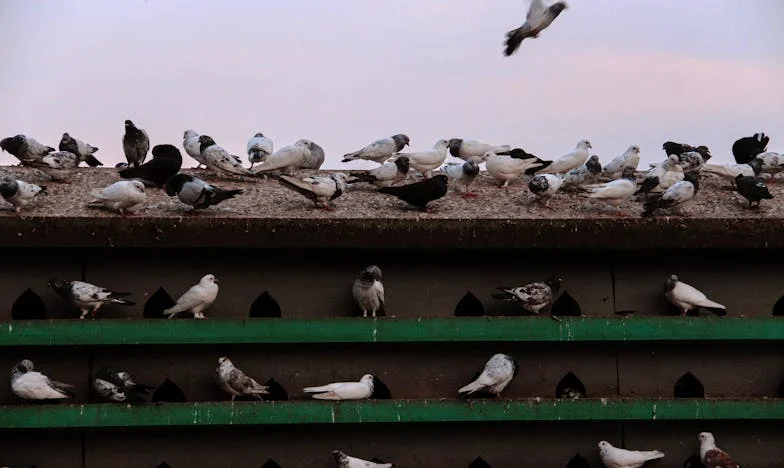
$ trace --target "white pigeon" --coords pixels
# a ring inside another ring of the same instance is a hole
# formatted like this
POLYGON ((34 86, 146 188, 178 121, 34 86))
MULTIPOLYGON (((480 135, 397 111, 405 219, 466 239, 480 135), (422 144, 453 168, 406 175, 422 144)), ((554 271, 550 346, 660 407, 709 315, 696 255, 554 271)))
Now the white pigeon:
POLYGON ((46 187, 40 186, 15 179, 9 178, 5 178, 0 183, 0 194, 4 200, 13 206, 15 211, 19 213, 22 208, 26 206, 38 195, 46 192, 46 187))
POLYGON ((306 393, 313 393, 313 398, 327 400, 354 400, 367 399, 373 394, 374 386, 374 377, 370 374, 366 374, 357 382, 338 382, 316 387, 307 387, 302 390, 306 393))
POLYGON ((311 150, 311 141, 302 139, 291 145, 280 148, 271 155, 253 172, 256 174, 278 170, 285 174, 290 174, 303 167, 311 150))
POLYGON ((164 310, 162 314, 167 315, 171 318, 180 313, 189 311, 198 319, 205 319, 204 311, 209 308, 216 299, 219 291, 218 282, 217 278, 211 274, 207 274, 200 279, 199 283, 193 286, 180 297, 172 307, 164 310))
POLYGON ((504 56, 511 56, 519 47, 523 40, 529 37, 538 38, 539 34, 550 25, 561 12, 569 7, 565 1, 560 1, 556 2, 551 5, 547 5, 544 0, 532 0, 529 7, 524 24, 518 28, 508 32, 505 44, 504 56))
POLYGON ((479 158, 479 162, 483 162, 483 157, 489 152, 497 153, 509 152, 512 148, 508 145, 494 145, 475 140, 466 140, 458 138, 453 138, 448 141, 450 155, 467 161, 472 158, 479 158))
POLYGON ((32 165, 51 177, 53 180, 65 182, 73 172, 74 169, 79 166, 80 157, 68 151, 56 151, 44 155, 40 161, 31 162, 32 165))
POLYGON ((518 147, 510 151, 508 155, 504 155, 493 153, 488 153, 485 158, 487 172, 494 178, 502 182, 500 188, 506 188, 510 181, 521 178, 526 173, 531 173, 539 170, 545 163, 535 156, 526 152, 518 147))
POLYGON ((351 175, 356 178, 346 182, 350 184, 361 182, 366 182, 371 183, 379 187, 388 187, 403 181, 406 177, 410 168, 410 162, 408 157, 404 156, 399 156, 392 161, 385 163, 374 169, 366 171, 352 172, 351 175))
POLYGON ((93 191, 91 195, 96 198, 89 203, 90 206, 102 206, 110 210, 117 211, 123 215, 137 211, 142 208, 147 198, 144 185, 140 180, 122 180, 114 183, 102 189, 93 191))
POLYGON ((554 161, 553 163, 541 170, 537 171, 539 173, 564 174, 584 164, 589 157, 589 151, 592 147, 590 142, 586 140, 580 140, 576 146, 575 150, 562 156, 554 161))
POLYGON ((761 169, 761 173, 775 174, 784 171, 784 155, 776 152, 765 152, 757 155, 755 158, 762 160, 761 169))
POLYGON ((11 377, 11 390, 19 398, 30 401, 43 400, 57 400, 69 398, 74 395, 69 391, 74 386, 67 384, 51 380, 45 375, 34 370, 34 365, 32 361, 26 359, 19 362, 12 368, 11 377))
POLYGON ((602 184, 586 185, 581 188, 587 191, 585 195, 589 198, 597 199, 607 204, 618 208, 618 213, 621 213, 620 205, 626 200, 632 197, 636 190, 636 180, 633 168, 628 167, 623 169, 621 178, 602 184))
POLYGON ((377 140, 371 143, 359 150, 351 153, 345 154, 342 162, 347 162, 355 160, 369 160, 379 163, 383 163, 393 155, 401 151, 405 146, 409 145, 410 140, 408 136, 404 134, 397 134, 390 137, 377 140))
POLYGON ((666 455, 662 452, 657 450, 647 451, 636 451, 613 447, 608 441, 600 441, 598 444, 599 452, 602 463, 608 468, 640 468, 648 461, 662 458, 666 455))
POLYGON ((124 298, 131 295, 131 293, 114 291, 89 283, 81 281, 68 281, 55 278, 51 278, 48 284, 58 296, 74 305, 80 309, 81 313, 80 319, 84 319, 89 313, 94 318, 100 307, 107 303, 113 303, 125 305, 135 305, 135 303, 124 298))
POLYGON ((403 155, 408 157, 410 162, 410 166, 423 174, 426 179, 432 178, 432 172, 443 164, 448 154, 448 141, 443 139, 437 141, 431 150, 426 150, 418 152, 402 153, 395 153, 399 156, 403 155))
POLYGON ((562 190, 568 191, 573 190, 583 185, 593 184, 598 181, 602 168, 597 155, 592 155, 584 164, 567 172, 562 179, 562 190))
POLYGON ((632 167, 636 170, 639 164, 640 158, 640 148, 636 145, 632 145, 621 155, 615 158, 605 165, 603 169, 604 176, 614 179, 620 175, 625 167, 632 167))
POLYGON ((377 265, 371 265, 366 267, 359 273, 352 286, 352 294, 358 307, 363 311, 363 317, 367 317, 369 312, 374 319, 378 311, 382 310, 384 306, 384 287, 382 281, 382 271, 377 265))
POLYGON ((755 158, 747 164, 705 164, 700 171, 708 173, 715 174, 725 179, 733 182, 738 175, 749 176, 758 176, 762 168, 762 159, 755 158))
POLYGON ((477 193, 469 191, 469 187, 475 180, 479 174, 480 170, 479 165, 482 159, 478 157, 471 157, 463 163, 450 163, 441 168, 442 172, 447 175, 448 179, 459 186, 464 198, 476 197, 477 193))
POLYGON ((519 372, 519 363, 509 355, 499 353, 494 355, 488 360, 479 376, 472 382, 458 390, 458 393, 469 395, 478 391, 486 391, 497 396, 502 392, 519 372))
POLYGON ((714 435, 709 432, 703 432, 698 435, 700 443, 700 459, 706 468, 741 468, 731 457, 728 453, 720 449, 716 445, 714 435))
POLYGON ((337 464, 338 468, 391 468, 395 465, 391 463, 376 463, 350 456, 339 450, 334 450, 331 454, 337 464))
POLYGON ((548 174, 541 174, 535 176, 530 180, 528 185, 530 190, 538 199, 545 200, 545 206, 549 206, 550 199, 555 195, 560 188, 563 182, 562 178, 558 175, 548 174))
MULTIPOLYGON (((673 185, 683 180, 685 175, 683 167, 679 164, 679 159, 677 155, 671 155, 664 161, 653 166, 648 172, 643 182, 638 189, 635 194, 642 193, 655 193, 662 192, 668 189, 673 185)), ((696 175, 697 172, 691 172, 696 175)))
POLYGON ((284 175, 277 176, 279 182, 285 187, 295 191, 301 194, 314 202, 315 206, 330 211, 333 209, 329 202, 341 196, 346 190, 347 175, 343 173, 334 173, 328 176, 308 177, 301 179, 284 175))
POLYGON ((325 160, 325 152, 321 146, 310 140, 306 140, 309 141, 309 147, 310 151, 306 155, 305 161, 301 168, 304 169, 313 169, 317 170, 320 169, 325 160))
POLYGON ((218 357, 218 366, 216 370, 216 381, 220 388, 231 396, 233 402, 237 396, 253 396, 259 399, 263 399, 262 395, 269 394, 269 387, 260 384, 255 380, 236 367, 228 357, 218 357))
POLYGON ((183 139, 183 147, 187 154, 199 163, 197 168, 202 165, 207 166, 201 154, 201 148, 199 140, 200 134, 190 128, 184 132, 183 139))
POLYGON ((273 152, 274 145, 272 139, 265 137, 262 132, 258 132, 248 141, 247 148, 248 159, 251 164, 251 171, 255 163, 263 163, 273 152))
POLYGON ((667 190, 660 194, 655 194, 647 199, 644 203, 645 210, 642 216, 650 216, 658 209, 665 209, 679 206, 693 199, 699 189, 698 176, 697 172, 690 172, 684 179, 670 186, 667 190))
POLYGON ((682 312, 682 316, 686 315, 688 311, 698 308, 703 308, 712 312, 718 315, 726 315, 726 307, 719 303, 709 300, 705 294, 692 286, 679 280, 677 275, 672 274, 665 281, 663 289, 666 300, 679 308, 682 312))

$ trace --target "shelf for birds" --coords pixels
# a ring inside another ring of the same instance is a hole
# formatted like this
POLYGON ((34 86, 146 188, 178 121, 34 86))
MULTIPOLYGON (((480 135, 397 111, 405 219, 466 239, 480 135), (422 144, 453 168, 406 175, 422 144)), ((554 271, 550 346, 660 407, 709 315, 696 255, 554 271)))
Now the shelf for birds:
POLYGON ((656 399, 652 400, 608 399, 555 400, 526 399, 522 400, 475 401, 443 400, 395 400, 324 402, 309 401, 168 403, 133 405, 118 404, 24 405, 0 407, 0 429, 100 428, 165 427, 248 425, 330 424, 470 423, 475 422, 637 421, 742 420, 784 420, 784 401, 773 399, 749 400, 724 399, 718 400, 686 400, 656 399))

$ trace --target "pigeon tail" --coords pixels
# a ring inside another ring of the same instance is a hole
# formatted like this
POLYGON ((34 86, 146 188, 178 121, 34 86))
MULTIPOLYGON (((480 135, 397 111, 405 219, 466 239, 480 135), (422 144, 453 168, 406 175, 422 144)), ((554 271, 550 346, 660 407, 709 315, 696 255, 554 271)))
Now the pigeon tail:
MULTIPOLYGON (((84 157, 84 162, 89 165, 88 166, 92 167, 103 166, 103 163, 96 158, 92 155, 88 155, 84 157)), ((95 148, 95 152, 99 149, 95 148)))
POLYGON ((327 386, 309 387, 304 388, 303 391, 306 393, 316 393, 327 392, 329 391, 328 384, 327 386))
POLYGON ((464 393, 471 394, 484 388, 486 386, 485 385, 478 382, 479 381, 474 381, 458 390, 458 393, 462 394, 464 393))
POLYGON ((504 56, 510 56, 519 48, 521 44, 524 39, 531 35, 522 27, 516 29, 512 30, 507 33, 507 40, 505 43, 506 48, 504 52, 504 56))
POLYGON ((722 311, 726 314, 726 307, 723 305, 707 299, 695 303, 695 305, 704 309, 713 311, 716 309, 722 311))
POLYGON ((339 400, 343 399, 340 396, 333 392, 327 392, 323 393, 317 393, 311 396, 315 399, 330 400, 339 400))
MULTIPOLYGON (((351 175, 356 179, 352 179, 346 182, 350 184, 361 182, 365 182, 372 183, 378 179, 376 177, 366 173, 355 173, 351 175)), ((348 162, 344 160, 343 162, 348 162)))
POLYGON ((653 451, 643 451, 639 452, 641 456, 645 457, 647 462, 648 461, 663 458, 666 456, 663 452, 656 450, 653 451))

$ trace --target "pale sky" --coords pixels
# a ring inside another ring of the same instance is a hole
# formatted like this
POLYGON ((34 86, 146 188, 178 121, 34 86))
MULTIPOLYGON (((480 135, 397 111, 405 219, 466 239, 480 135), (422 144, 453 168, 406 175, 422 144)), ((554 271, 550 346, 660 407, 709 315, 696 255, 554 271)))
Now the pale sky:
MULTIPOLYGON (((784 152, 784 0, 575 0, 538 39, 526 40, 515 56, 502 57, 505 32, 522 23, 526 7, 524 0, 261 0, 250 1, 146 0, 0 0, 0 137, 23 133, 55 148, 65 131, 102 149, 95 155, 108 166, 125 159, 120 145, 126 118, 148 131, 152 144, 171 143, 180 147, 185 128, 212 135, 226 149, 245 158, 245 143, 257 130, 272 138, 278 148, 302 138, 312 139, 327 150, 326 168, 365 168, 363 163, 340 164, 341 156, 376 139, 398 133, 409 134, 413 150, 430 148, 440 138, 460 137, 517 146, 546 159, 554 158, 572 149, 579 139, 588 138, 604 163, 633 144, 640 145, 643 162, 663 159, 662 143, 667 140, 709 145, 716 161, 729 162, 732 141, 760 130, 771 135, 770 150, 784 152)), ((0 164, 17 162, 3 152, 0 164)), ((183 167, 195 165, 188 157, 183 167)))

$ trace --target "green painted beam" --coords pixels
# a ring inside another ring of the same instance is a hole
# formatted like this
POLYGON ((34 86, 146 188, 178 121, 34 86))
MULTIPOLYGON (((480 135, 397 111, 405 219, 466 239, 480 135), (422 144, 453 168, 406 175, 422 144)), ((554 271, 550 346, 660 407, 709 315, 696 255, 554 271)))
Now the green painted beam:
POLYGON ((586 421, 752 420, 784 420, 784 400, 608 400, 604 399, 564 400, 530 400, 487 401, 427 400, 401 400, 346 402, 299 401, 295 402, 215 402, 130 405, 108 404, 8 406, 0 407, 0 429, 19 429, 145 427, 311 424, 406 423, 505 422, 586 421))
POLYGON ((494 317, 490 318, 374 319, 345 318, 324 320, 278 319, 136 320, 57 320, 8 322, 0 324, 0 346, 163 345, 277 343, 375 343, 428 342, 505 342, 678 341, 767 341, 784 339, 784 319, 645 317, 623 319, 589 318, 564 319, 560 322, 544 317, 494 317))

